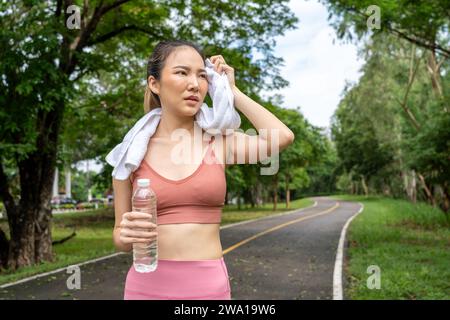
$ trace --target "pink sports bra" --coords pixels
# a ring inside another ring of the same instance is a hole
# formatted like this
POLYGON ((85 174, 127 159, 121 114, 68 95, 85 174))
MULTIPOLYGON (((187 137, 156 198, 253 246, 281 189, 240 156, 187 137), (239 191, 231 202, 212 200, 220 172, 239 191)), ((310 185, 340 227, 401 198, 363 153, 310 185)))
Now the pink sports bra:
POLYGON ((212 135, 206 154, 197 170, 189 176, 180 180, 174 180, 168 179, 160 175, 143 159, 140 165, 131 175, 131 180, 133 187, 133 195, 137 185, 137 179, 142 178, 150 178, 150 186, 156 194, 157 198, 157 224, 196 223, 220 223, 226 192, 226 179, 224 165, 217 161, 215 157, 211 142, 215 139, 212 135))

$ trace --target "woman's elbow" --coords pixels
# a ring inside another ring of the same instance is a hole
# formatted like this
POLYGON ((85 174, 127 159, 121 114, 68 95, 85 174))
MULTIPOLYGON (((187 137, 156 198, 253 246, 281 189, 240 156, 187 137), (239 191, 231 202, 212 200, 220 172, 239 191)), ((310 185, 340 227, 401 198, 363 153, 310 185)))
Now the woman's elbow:
POLYGON ((293 132, 291 131, 285 133, 281 143, 284 147, 286 147, 290 145, 294 142, 295 136, 293 132))
POLYGON ((291 133, 288 138, 289 138, 290 143, 288 144, 292 144, 294 142, 295 138, 295 136, 293 132, 291 132, 291 133))

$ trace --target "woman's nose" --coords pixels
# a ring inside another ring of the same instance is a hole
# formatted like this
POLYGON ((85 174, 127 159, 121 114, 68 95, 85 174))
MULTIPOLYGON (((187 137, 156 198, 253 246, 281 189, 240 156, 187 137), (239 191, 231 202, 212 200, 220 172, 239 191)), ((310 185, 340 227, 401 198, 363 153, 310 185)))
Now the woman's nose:
POLYGON ((199 82, 196 76, 194 75, 195 76, 191 76, 189 80, 190 87, 191 86, 195 88, 198 88, 199 84, 199 82))

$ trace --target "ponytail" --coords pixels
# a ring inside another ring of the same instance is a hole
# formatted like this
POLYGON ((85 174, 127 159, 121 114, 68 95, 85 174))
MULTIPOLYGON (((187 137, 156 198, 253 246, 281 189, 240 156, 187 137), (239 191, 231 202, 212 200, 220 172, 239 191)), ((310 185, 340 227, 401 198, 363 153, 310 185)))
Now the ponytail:
POLYGON ((156 108, 161 107, 159 96, 153 93, 147 85, 145 90, 144 97, 144 103, 143 105, 145 114, 151 111, 156 108))

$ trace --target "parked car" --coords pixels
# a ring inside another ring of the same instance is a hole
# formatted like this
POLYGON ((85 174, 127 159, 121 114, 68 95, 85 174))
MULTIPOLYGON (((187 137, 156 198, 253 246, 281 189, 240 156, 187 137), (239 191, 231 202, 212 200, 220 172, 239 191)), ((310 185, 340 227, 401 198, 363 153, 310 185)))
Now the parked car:
POLYGON ((52 208, 56 209, 60 209, 64 208, 68 209, 70 208, 74 208, 79 201, 75 200, 75 199, 63 196, 57 196, 52 198, 51 203, 52 208))
POLYGON ((77 200, 70 198, 63 198, 60 202, 60 204, 72 204, 76 205, 78 202, 77 200))

